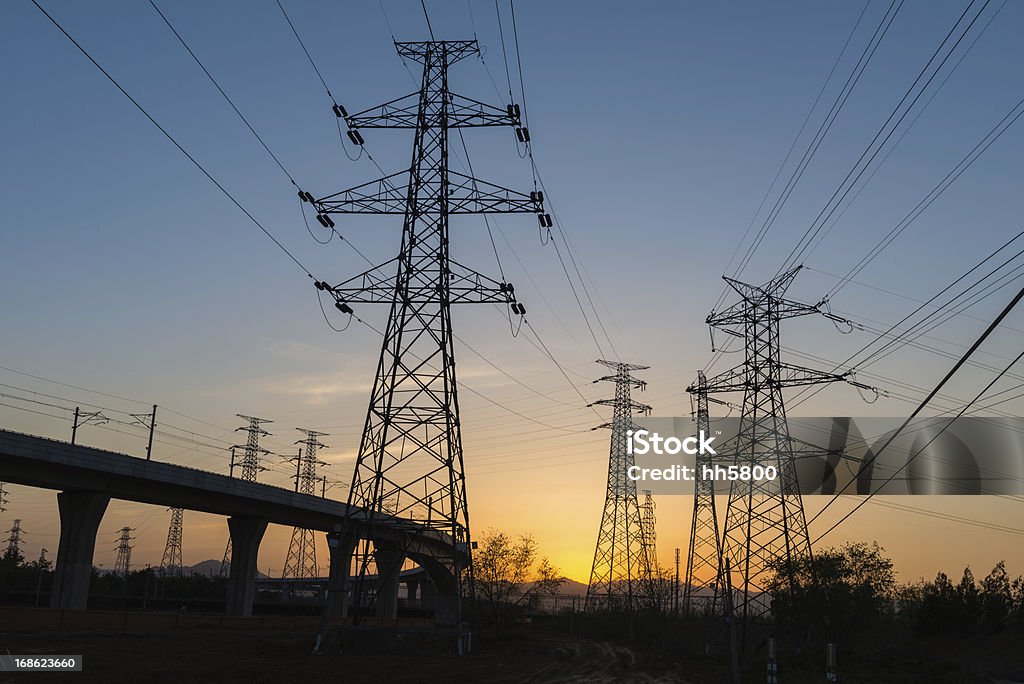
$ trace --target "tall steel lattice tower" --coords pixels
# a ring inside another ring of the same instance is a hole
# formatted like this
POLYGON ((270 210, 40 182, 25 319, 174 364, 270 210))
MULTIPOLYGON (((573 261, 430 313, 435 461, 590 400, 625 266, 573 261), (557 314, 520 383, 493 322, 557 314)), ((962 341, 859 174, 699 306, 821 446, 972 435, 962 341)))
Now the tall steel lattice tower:
POLYGON ((631 389, 645 389, 647 382, 631 377, 632 371, 647 370, 647 366, 599 360, 599 363, 615 370, 615 374, 602 377, 595 382, 608 381, 616 383, 615 399, 600 400, 594 403, 613 407, 612 421, 597 427, 611 429, 611 435, 606 496, 585 603, 585 610, 606 609, 633 610, 649 599, 650 575, 646 557, 641 511, 637 499, 636 482, 627 477, 627 469, 636 462, 628 447, 628 433, 635 428, 632 418, 634 412, 649 414, 651 407, 631 400, 631 389))
POLYGON ((706 381, 706 393, 744 392, 743 405, 738 433, 733 443, 735 464, 774 466, 779 474, 775 480, 735 481, 731 483, 722 541, 723 557, 729 559, 736 596, 732 607, 742 623, 741 642, 745 640, 748 623, 769 615, 771 598, 764 590, 770 563, 777 560, 792 561, 811 554, 805 516, 796 470, 796 457, 804 448, 795 446, 789 432, 782 391, 786 388, 821 384, 847 380, 847 375, 830 374, 782 362, 780 358, 780 320, 815 314, 842 320, 822 310, 823 303, 809 305, 782 298, 801 268, 798 266, 758 288, 727 277, 726 281, 743 299, 723 312, 712 312, 707 319, 708 324, 743 340, 745 348, 744 363, 706 381))
POLYGON ((6 511, 6 506, 8 502, 7 495, 5 488, 5 484, 2 482, 0 482, 0 512, 6 511))
MULTIPOLYGON (((695 458, 696 474, 694 481, 694 493, 693 510, 683 589, 683 614, 690 614, 700 607, 710 614, 715 614, 719 590, 721 550, 721 542, 716 509, 714 479, 702 479, 703 466, 712 466, 712 454, 698 453, 695 458)), ((701 369, 695 383, 686 389, 696 403, 694 415, 697 434, 710 435, 709 401, 717 401, 708 397, 706 374, 701 369)))
MULTIPOLYGON (((314 530, 294 527, 283 571, 281 577, 308 578, 317 578, 319 571, 316 553, 314 530)), ((306 435, 306 439, 296 442, 305 446, 297 458, 296 490, 304 494, 315 495, 315 488, 317 480, 316 470, 318 465, 328 465, 317 459, 317 449, 327 447, 317 439, 320 435, 324 437, 327 433, 304 429, 298 429, 306 435)))
POLYGON ((8 536, 6 540, 7 546, 3 557, 6 559, 13 559, 20 562, 23 558, 20 547, 21 543, 21 537, 24 532, 21 527, 22 519, 14 519, 12 526, 8 532, 8 536))
MULTIPOLYGON (((347 503, 368 510, 371 530, 374 519, 391 513, 451 537, 453 554, 444 561, 465 593, 470 542, 451 316, 451 304, 488 303, 506 304, 518 315, 525 313, 510 284, 496 281, 450 259, 449 216, 454 214, 537 213, 542 225, 551 225, 539 192, 519 193, 449 169, 449 134, 452 129, 503 126, 514 127, 523 139, 518 106, 494 107, 453 93, 449 88, 448 67, 479 52, 476 41, 396 42, 400 57, 423 65, 419 91, 346 117, 350 138, 358 144, 363 140, 360 130, 380 127, 415 130, 410 169, 313 201, 320 223, 333 227, 332 214, 392 214, 404 216, 399 256, 335 286, 319 281, 316 286, 334 296, 338 310, 351 314, 350 303, 388 303, 390 309, 347 503)), ((367 575, 368 542, 364 542, 358 583, 367 575)), ((455 608, 461 622, 461 601, 455 608)))
POLYGON ((130 536, 133 528, 125 526, 119 530, 118 546, 116 547, 117 553, 114 570, 115 574, 127 576, 130 571, 131 565, 131 560, 132 548, 131 542, 134 538, 130 536))
POLYGON ((170 508, 171 514, 167 537, 160 567, 161 576, 183 577, 182 537, 183 531, 183 508, 170 508))

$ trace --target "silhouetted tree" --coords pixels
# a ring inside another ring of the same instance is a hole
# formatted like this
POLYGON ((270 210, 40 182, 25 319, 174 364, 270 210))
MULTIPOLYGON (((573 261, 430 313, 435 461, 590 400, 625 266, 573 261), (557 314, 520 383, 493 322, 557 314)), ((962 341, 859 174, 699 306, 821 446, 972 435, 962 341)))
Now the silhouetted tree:
POLYGON ((1006 571, 1004 561, 1000 561, 990 573, 981 582, 981 628, 988 632, 998 632, 1005 628, 1008 618, 1013 607, 1013 599, 1010 579, 1006 571))
POLYGON ((474 579, 479 597, 488 604, 494 621, 499 624, 513 611, 529 604, 532 599, 547 594, 553 594, 562 581, 556 568, 551 565, 547 558, 538 558, 537 544, 532 536, 524 535, 514 541, 510 536, 490 528, 482 534, 479 550, 474 553, 474 579))
POLYGON ((838 549, 832 548, 816 552, 811 559, 806 557, 790 562, 782 560, 770 565, 772 576, 768 583, 768 590, 772 597, 772 611, 777 620, 805 626, 826 626, 838 631, 850 631, 870 624, 889 613, 896 590, 893 562, 883 554, 883 549, 876 543, 849 543, 838 549))

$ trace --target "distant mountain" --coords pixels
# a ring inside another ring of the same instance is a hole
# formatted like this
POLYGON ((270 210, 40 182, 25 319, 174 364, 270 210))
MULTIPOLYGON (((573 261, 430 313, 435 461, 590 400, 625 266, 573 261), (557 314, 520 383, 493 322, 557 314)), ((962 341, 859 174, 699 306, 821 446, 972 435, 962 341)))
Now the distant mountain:
MULTIPOLYGON (((588 585, 573 580, 566 577, 562 577, 562 583, 557 591, 558 595, 563 595, 586 596, 588 585)), ((533 583, 527 583, 528 586, 533 583)))
MULTIPOLYGON (((183 572, 185 575, 192 574, 210 576, 218 576, 221 569, 221 560, 209 559, 190 566, 183 566, 183 572)), ((257 571, 257 578, 268 578, 268 575, 262 573, 257 571)))
POLYGON ((211 576, 219 576, 222 561, 211 559, 189 566, 183 566, 183 573, 187 575, 191 574, 211 576))

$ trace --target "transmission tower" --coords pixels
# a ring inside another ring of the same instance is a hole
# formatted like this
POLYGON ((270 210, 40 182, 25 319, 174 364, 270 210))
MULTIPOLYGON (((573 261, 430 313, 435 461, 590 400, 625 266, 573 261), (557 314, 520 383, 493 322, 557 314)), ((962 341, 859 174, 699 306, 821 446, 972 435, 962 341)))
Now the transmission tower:
POLYGON ((649 588, 650 575, 647 560, 643 521, 637 499, 636 482, 627 477, 627 470, 636 462, 628 447, 628 433, 635 428, 632 418, 634 411, 648 415, 652 407, 631 400, 632 388, 643 390, 647 382, 632 377, 631 372, 650 368, 646 366, 600 360, 599 363, 615 370, 615 374, 602 377, 595 382, 608 381, 616 383, 615 399, 600 400, 594 403, 613 407, 613 420, 597 427, 611 429, 611 437, 606 496, 585 603, 586 611, 603 608, 633 610, 641 603, 649 588))
MULTIPOLYGON (((701 478, 703 467, 712 465, 712 454, 698 453, 695 458, 696 475, 694 479, 694 491, 693 510, 683 590, 683 614, 691 614, 700 602, 709 614, 715 613, 719 585, 721 544, 716 508, 714 480, 701 478), (694 600, 699 597, 704 601, 694 600)), ((707 381, 702 369, 698 374, 696 383, 687 389, 696 404, 694 417, 698 434, 710 435, 709 401, 721 402, 708 396, 707 381)))
MULTIPOLYGON (((387 511, 451 537, 453 554, 442 560, 450 569, 462 593, 470 589, 471 571, 464 576, 469 557, 470 539, 450 305, 466 303, 507 304, 517 316, 526 313, 511 284, 491 279, 449 258, 449 216, 459 214, 536 213, 543 227, 551 224, 551 217, 544 213, 541 192, 523 194, 449 169, 449 132, 463 128, 513 126, 521 140, 528 137, 515 104, 502 109, 451 92, 447 72, 456 62, 481 53, 475 41, 397 42, 398 56, 423 65, 420 90, 350 116, 341 109, 354 144, 363 144, 361 129, 383 128, 415 130, 411 168, 320 199, 302 197, 316 206, 318 221, 327 228, 334 225, 331 214, 391 214, 404 216, 399 256, 337 285, 316 282, 317 288, 332 295, 340 312, 352 314, 352 303, 384 303, 390 309, 347 503, 368 510, 369 525, 387 511)), ((359 569, 359 588, 368 571, 365 559, 359 569)), ((370 558, 369 541, 364 541, 362 559, 370 558)), ((454 606, 461 624, 461 598, 454 606)))
POLYGON ((245 431, 247 435, 247 442, 245 446, 235 446, 239 449, 244 448, 244 454, 242 460, 242 479, 249 482, 257 482, 257 472, 265 469, 260 465, 260 457, 269 454, 269 451, 259 446, 260 438, 272 434, 260 427, 264 423, 274 422, 269 420, 240 414, 235 414, 241 418, 249 421, 249 425, 237 428, 236 431, 245 431))
POLYGON ((790 436, 783 400, 783 388, 847 381, 848 374, 830 374, 780 361, 780 320, 816 314, 838 321, 843 320, 823 310, 824 301, 812 306, 782 298, 801 268, 797 267, 758 287, 727 278, 723 278, 743 299, 728 309, 708 315, 707 324, 743 340, 745 349, 744 363, 706 381, 705 393, 744 392, 738 435, 733 443, 735 464, 773 466, 779 475, 774 479, 731 482, 721 550, 739 580, 731 582, 736 594, 732 609, 742 625, 741 643, 745 640, 748 623, 769 615, 771 598, 765 590, 770 563, 783 560, 788 566, 811 553, 802 499, 799 490, 795 460, 798 455, 822 455, 825 451, 812 445, 794 447, 795 440, 790 436))
POLYGON ((160 567, 161 576, 168 576, 183 577, 182 541, 183 525, 183 508, 170 508, 171 514, 167 538, 160 567))
POLYGON ((222 560, 219 573, 219 577, 227 577, 229 573, 230 569, 232 550, 232 543, 229 535, 224 554, 222 560))
POLYGON ((21 527, 22 519, 15 519, 11 527, 8 531, 8 536, 6 540, 7 546, 3 558, 6 560, 12 560, 18 564, 23 558, 20 547, 21 543, 21 535, 24 533, 21 527))
POLYGON ((644 500, 640 505, 641 513, 641 536, 643 552, 643 565, 641 569, 641 576, 647 578, 648 584, 646 593, 657 602, 657 608, 661 608, 660 602, 662 598, 660 568, 657 557, 656 542, 656 507, 651 490, 643 490, 644 500))
MULTIPOLYGON (((314 578, 319 576, 315 544, 314 530, 294 527, 283 571, 281 577, 314 578)), ((317 459, 317 448, 327 448, 317 438, 328 433, 299 428, 307 438, 296 443, 305 445, 297 457, 296 490, 304 494, 315 495, 317 479, 316 471, 317 465, 327 465, 327 463, 317 459)))
POLYGON ((0 512, 5 512, 7 503, 8 503, 7 494, 5 490, 5 483, 0 482, 0 512))
POLYGON ((126 526, 120 529, 119 534, 117 550, 117 557, 115 562, 114 573, 126 577, 130 571, 132 547, 131 542, 134 538, 129 536, 134 529, 126 526))

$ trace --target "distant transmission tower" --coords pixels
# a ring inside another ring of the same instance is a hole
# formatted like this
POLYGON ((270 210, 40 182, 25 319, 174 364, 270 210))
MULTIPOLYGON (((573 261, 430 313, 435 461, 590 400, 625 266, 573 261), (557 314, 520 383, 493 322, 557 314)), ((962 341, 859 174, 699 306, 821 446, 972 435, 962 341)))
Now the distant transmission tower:
POLYGON ((656 505, 651 490, 643 490, 644 500, 640 505, 641 513, 641 540, 643 551, 643 564, 641 570, 641 576, 646 578, 648 583, 646 593, 660 602, 662 595, 660 590, 661 586, 660 568, 657 557, 656 540, 656 505))
POLYGON ((171 515, 165 547, 160 567, 160 575, 182 577, 183 573, 182 543, 183 523, 183 508, 170 508, 171 515))
POLYGON ((7 495, 5 488, 5 483, 0 482, 0 512, 6 511, 6 506, 8 502, 7 495))
MULTIPOLYGON (((743 340, 745 349, 744 363, 706 381, 706 393, 744 392, 739 430, 734 443, 735 464, 770 466, 777 468, 778 478, 731 482, 722 542, 723 556, 729 560, 732 573, 738 573, 740 580, 731 582, 737 595, 733 605, 734 614, 742 621, 741 643, 745 640, 748 623, 768 616, 771 598, 766 592, 769 564, 779 560, 790 562, 809 555, 811 551, 795 462, 798 453, 807 454, 815 449, 794 448, 794 439, 790 436, 782 394, 783 388, 846 381, 849 374, 831 374, 782 362, 780 358, 780 320, 818 313, 835 321, 844 321, 822 310, 823 303, 809 305, 782 299, 800 269, 799 265, 759 288, 725 277, 726 281, 743 299, 728 309, 708 316, 707 323, 743 340)), ((824 453, 819 447, 815 455, 824 453)))
MULTIPOLYGON (((704 466, 712 465, 712 454, 698 453, 695 458, 696 473, 694 488, 693 510, 683 589, 683 613, 689 615, 701 604, 705 611, 714 615, 719 591, 721 543, 716 508, 714 480, 701 478, 704 466)), ((707 381, 702 369, 695 384, 687 388, 696 404, 695 421, 698 434, 710 435, 709 401, 719 401, 708 396, 707 381)))
MULTIPOLYGON (((316 552, 314 530, 294 527, 283 571, 281 577, 308 578, 315 578, 319 576, 316 552)), ((296 490, 304 494, 315 495, 317 479, 316 471, 317 465, 328 465, 317 459, 317 449, 327 447, 317 439, 327 433, 299 428, 306 435, 306 439, 296 442, 305 446, 297 458, 296 490)))
POLYGON ((129 535, 134 529, 126 526, 120 529, 119 534, 117 550, 117 557, 115 562, 114 573, 123 576, 127 576, 131 567, 131 559, 132 547, 131 542, 134 538, 129 535))
POLYGON ((7 545, 4 555, 4 559, 20 562, 23 558, 20 547, 21 543, 21 537, 24 532, 21 527, 22 519, 15 519, 8 533, 6 541, 7 545))
MULTIPOLYGON (((261 424, 273 422, 269 420, 245 415, 237 414, 241 418, 249 421, 249 425, 237 428, 236 431, 245 431, 247 435, 247 442, 244 448, 244 454, 242 460, 242 479, 249 482, 257 482, 257 472, 264 469, 260 464, 260 456, 269 454, 269 451, 259 446, 260 438, 272 434, 261 428, 261 424)), ((235 448, 243 448, 241 445, 235 448)))
MULTIPOLYGON (((526 310, 516 299, 513 286, 482 275, 450 258, 449 216, 457 214, 536 213, 543 227, 551 224, 551 217, 543 212, 541 192, 521 193, 449 169, 449 134, 456 129, 502 126, 514 127, 520 140, 529 140, 516 104, 501 109, 451 92, 447 72, 456 62, 481 53, 475 41, 396 42, 400 58, 423 64, 419 91, 352 115, 341 110, 354 144, 363 144, 361 129, 392 128, 415 130, 411 168, 323 198, 313 200, 320 224, 333 228, 332 214, 391 214, 404 216, 399 256, 337 285, 317 282, 317 288, 332 295, 340 312, 352 313, 351 303, 384 303, 390 309, 347 503, 368 510, 370 524, 387 511, 449 536, 454 553, 441 561, 449 568, 460 590, 455 603, 456 624, 461 624, 461 594, 467 590, 470 538, 450 305, 470 303, 506 304, 519 316, 526 310)), ((391 551, 388 559, 374 557, 376 565, 387 564, 380 577, 398 570, 391 551)), ((357 586, 361 588, 368 566, 365 559, 359 569, 357 586)), ((367 540, 360 558, 371 559, 367 540)), ((400 559, 407 549, 398 549, 400 559)))
POLYGON ((599 363, 615 370, 615 374, 602 377, 598 381, 610 381, 616 384, 615 398, 594 402, 614 407, 612 421, 598 427, 611 429, 611 435, 606 496, 585 603, 585 610, 606 609, 634 610, 642 601, 649 590, 650 573, 647 559, 642 516, 637 500, 636 482, 627 477, 627 469, 635 463, 633 454, 628 451, 628 432, 634 429, 633 411, 648 415, 652 407, 631 400, 632 388, 643 390, 647 382, 632 377, 631 372, 650 368, 645 366, 600 360, 599 363))

